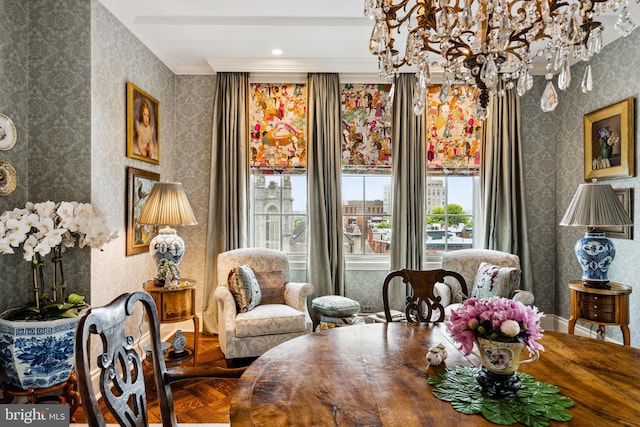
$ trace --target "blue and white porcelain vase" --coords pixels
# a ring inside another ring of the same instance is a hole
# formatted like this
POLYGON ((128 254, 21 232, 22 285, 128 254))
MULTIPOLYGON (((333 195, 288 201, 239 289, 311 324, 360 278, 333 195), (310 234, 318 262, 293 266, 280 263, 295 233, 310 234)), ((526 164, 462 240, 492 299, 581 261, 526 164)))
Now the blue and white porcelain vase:
POLYGON ((74 352, 74 339, 77 325, 81 316, 75 317, 41 321, 24 320, 10 321, 0 317, 0 379, 7 384, 25 390, 31 387, 38 389, 53 386, 67 381, 75 367, 74 352))
POLYGON ((609 282, 608 277, 608 270, 615 257, 615 249, 611 240, 605 237, 605 233, 599 232, 586 232, 584 237, 577 241, 574 250, 577 258, 583 270, 582 280, 591 283, 596 284, 600 283, 605 285, 609 282))

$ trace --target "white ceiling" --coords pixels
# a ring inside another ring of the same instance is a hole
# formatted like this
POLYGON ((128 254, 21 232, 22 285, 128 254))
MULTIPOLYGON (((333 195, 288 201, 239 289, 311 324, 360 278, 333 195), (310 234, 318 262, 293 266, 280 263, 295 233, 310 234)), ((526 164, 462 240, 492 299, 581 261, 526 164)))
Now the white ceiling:
MULTIPOLYGON (((363 0, 150 0, 100 0, 115 16, 176 74, 211 74, 215 72, 236 71, 279 73, 334 72, 364 74, 377 74, 377 60, 367 49, 373 23, 363 16, 363 0), (270 53, 276 47, 284 53, 278 58, 270 53)), ((605 26, 604 44, 618 36, 614 28, 616 16, 611 15, 600 18, 605 26)), ((640 6, 631 1, 630 7, 636 22, 640 23, 640 6)))

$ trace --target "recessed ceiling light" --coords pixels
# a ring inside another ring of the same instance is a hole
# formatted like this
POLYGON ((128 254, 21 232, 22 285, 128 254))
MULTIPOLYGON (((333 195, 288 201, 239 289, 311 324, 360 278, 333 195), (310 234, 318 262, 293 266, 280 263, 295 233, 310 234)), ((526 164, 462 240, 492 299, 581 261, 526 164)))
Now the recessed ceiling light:
POLYGON ((278 49, 273 49, 271 53, 273 53, 271 54, 278 56, 283 54, 282 50, 278 49))

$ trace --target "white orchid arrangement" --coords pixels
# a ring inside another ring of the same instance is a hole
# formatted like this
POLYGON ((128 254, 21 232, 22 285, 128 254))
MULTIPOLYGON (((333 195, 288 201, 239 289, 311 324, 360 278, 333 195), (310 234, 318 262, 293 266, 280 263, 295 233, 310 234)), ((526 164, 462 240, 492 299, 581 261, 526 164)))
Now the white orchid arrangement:
POLYGON ((88 247, 100 249, 108 242, 117 237, 117 233, 111 233, 104 218, 97 213, 91 204, 74 202, 58 202, 47 201, 39 203, 28 202, 25 207, 6 211, 0 215, 0 254, 12 254, 22 245, 24 259, 32 263, 36 301, 35 307, 30 307, 26 310, 33 312, 35 317, 50 317, 52 311, 56 311, 54 317, 62 317, 77 314, 77 308, 84 304, 84 297, 72 293, 65 301, 58 301, 58 290, 63 300, 66 285, 62 269, 63 253, 77 244, 79 248, 88 247), (53 273, 54 277, 51 296, 44 291, 44 281, 42 277, 43 258, 51 253, 54 269, 53 273))

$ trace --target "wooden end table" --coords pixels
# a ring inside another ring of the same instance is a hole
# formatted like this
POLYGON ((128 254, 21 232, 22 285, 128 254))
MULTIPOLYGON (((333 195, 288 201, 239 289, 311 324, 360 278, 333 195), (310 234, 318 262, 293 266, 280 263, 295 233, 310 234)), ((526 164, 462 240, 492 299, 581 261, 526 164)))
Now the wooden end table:
POLYGON ((192 319, 194 324, 194 347, 191 355, 174 361, 165 356, 165 360, 169 365, 182 363, 193 357, 193 365, 196 367, 199 336, 199 319, 196 313, 196 281, 189 279, 180 279, 179 285, 175 287, 168 287, 156 286, 153 281, 148 281, 144 283, 143 289, 152 296, 158 308, 159 320, 160 323, 176 323, 192 319))
POLYGON ((585 286, 578 280, 568 282, 571 294, 571 313, 568 325, 568 334, 574 334, 575 326, 577 320, 598 324, 598 339, 605 340, 605 326, 620 326, 623 336, 623 342, 625 346, 630 346, 629 314, 629 295, 632 291, 630 286, 611 282, 608 289, 585 286))

